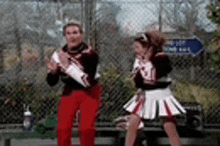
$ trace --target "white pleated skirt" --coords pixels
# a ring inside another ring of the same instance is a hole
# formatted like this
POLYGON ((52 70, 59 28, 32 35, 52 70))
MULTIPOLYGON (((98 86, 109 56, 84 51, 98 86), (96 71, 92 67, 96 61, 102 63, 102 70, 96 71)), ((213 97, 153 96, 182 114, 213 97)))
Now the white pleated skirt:
POLYGON ((168 86, 167 88, 163 89, 145 90, 144 95, 142 100, 136 101, 137 95, 136 95, 123 106, 124 109, 129 112, 137 115, 144 119, 154 119, 160 117, 167 117, 174 116, 187 113, 186 112, 185 109, 182 107, 180 103, 176 100, 172 94, 172 93, 168 86))

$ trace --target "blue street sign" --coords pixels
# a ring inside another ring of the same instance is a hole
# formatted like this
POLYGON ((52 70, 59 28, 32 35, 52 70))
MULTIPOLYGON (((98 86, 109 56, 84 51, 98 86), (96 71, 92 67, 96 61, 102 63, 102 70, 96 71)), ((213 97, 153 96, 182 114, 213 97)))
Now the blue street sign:
POLYGON ((168 43, 164 49, 165 52, 171 54, 182 54, 193 55, 191 54, 195 55, 199 53, 203 50, 203 44, 195 37, 196 38, 180 39, 173 39, 168 41, 168 43))

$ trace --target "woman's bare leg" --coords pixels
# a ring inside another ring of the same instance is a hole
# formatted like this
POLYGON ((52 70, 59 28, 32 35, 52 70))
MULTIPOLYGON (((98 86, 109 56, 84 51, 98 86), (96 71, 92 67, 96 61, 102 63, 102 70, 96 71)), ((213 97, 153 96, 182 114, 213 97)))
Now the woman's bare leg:
POLYGON ((181 146, 180 139, 179 135, 176 129, 176 124, 174 120, 175 119, 170 118, 172 119, 163 119, 163 126, 167 135, 168 135, 170 144, 172 145, 170 146, 181 146))
POLYGON ((139 116, 132 114, 131 115, 129 122, 128 130, 126 136, 125 142, 125 146, 133 146, 136 138, 137 132, 138 127, 141 120, 139 116))

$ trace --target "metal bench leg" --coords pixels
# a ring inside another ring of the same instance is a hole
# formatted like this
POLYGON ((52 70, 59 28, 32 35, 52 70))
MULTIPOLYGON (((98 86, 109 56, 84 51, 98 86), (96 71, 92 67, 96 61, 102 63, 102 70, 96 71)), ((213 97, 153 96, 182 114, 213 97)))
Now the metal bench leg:
POLYGON ((4 145, 5 146, 11 146, 11 140, 9 139, 5 139, 4 142, 5 140, 4 145))
POLYGON ((0 146, 11 146, 11 139, 10 139, 6 136, 1 136, 0 141, 0 146))

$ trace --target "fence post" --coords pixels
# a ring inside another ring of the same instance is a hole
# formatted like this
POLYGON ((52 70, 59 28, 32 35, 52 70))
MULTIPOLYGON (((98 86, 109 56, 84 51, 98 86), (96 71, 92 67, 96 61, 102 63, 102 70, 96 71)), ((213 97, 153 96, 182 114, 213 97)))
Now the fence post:
POLYGON ((4 58, 3 51, 5 46, 3 45, 5 44, 0 44, 0 74, 4 72, 4 58))
POLYGON ((85 18, 84 16, 85 20, 85 24, 84 22, 85 26, 84 26, 85 28, 85 35, 86 39, 85 37, 87 43, 90 44, 92 43, 92 39, 91 35, 92 31, 92 27, 93 13, 93 9, 94 5, 93 4, 93 0, 86 0, 83 2, 85 2, 84 4, 85 8, 84 6, 85 11, 84 9, 85 13, 85 18))
POLYGON ((14 12, 13 16, 14 14, 14 29, 16 30, 14 30, 16 42, 16 48, 17 46, 16 50, 17 48, 18 63, 16 69, 16 73, 17 79, 16 77, 17 81, 15 82, 19 82, 20 81, 20 77, 19 74, 21 73, 22 69, 22 54, 21 39, 19 29, 19 20, 18 15, 17 11, 18 12, 16 8, 15 8, 14 12))

